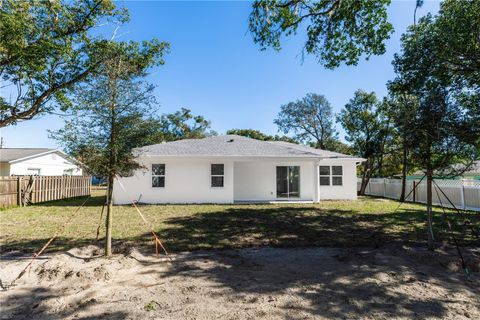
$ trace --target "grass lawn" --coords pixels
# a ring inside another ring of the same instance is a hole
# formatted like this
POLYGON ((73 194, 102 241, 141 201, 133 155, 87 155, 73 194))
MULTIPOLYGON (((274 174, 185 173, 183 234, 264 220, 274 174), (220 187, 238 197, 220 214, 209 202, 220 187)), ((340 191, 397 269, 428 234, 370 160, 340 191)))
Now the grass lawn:
MULTIPOLYGON (((356 201, 325 201, 319 204, 278 204, 236 205, 149 205, 140 207, 142 211, 171 251, 223 248, 234 248, 265 245, 276 246, 380 246, 385 243, 404 243, 417 244, 424 243, 426 238, 425 209, 423 205, 403 204, 398 211, 394 212, 399 203, 392 200, 364 197, 356 201)), ((17 250, 32 252, 39 249, 73 213, 77 207, 86 198, 77 198, 0 211, 0 235, 1 251, 17 250)), ((102 221, 99 240, 95 240, 102 204, 104 200, 102 191, 95 191, 84 208, 80 209, 62 235, 53 242, 47 252, 66 250, 72 247, 98 243, 102 243, 104 234, 104 222, 102 221)), ((138 246, 154 250, 152 238, 148 227, 144 225, 134 208, 130 206, 114 206, 113 231, 114 243, 130 242, 138 246)), ((462 227, 465 219, 449 209, 448 214, 462 245, 478 245, 479 241, 469 228, 462 227)), ((434 210, 434 225, 436 238, 441 241, 449 239, 440 208, 434 210)), ((465 215, 478 230, 480 223, 480 213, 470 213, 465 215)))

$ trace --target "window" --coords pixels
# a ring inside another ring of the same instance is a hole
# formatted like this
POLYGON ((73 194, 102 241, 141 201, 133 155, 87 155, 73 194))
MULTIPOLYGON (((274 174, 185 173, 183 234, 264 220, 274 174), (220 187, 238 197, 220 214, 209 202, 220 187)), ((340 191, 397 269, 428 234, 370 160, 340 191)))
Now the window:
POLYGON ((319 169, 319 178, 320 186, 342 186, 343 184, 343 167, 341 166, 320 166, 319 169))
POLYGON ((28 168, 27 171, 27 175, 40 175, 41 171, 41 169, 39 168, 28 168))
POLYGON ((64 169, 63 171, 63 175, 65 175, 72 176, 74 171, 73 167, 72 169, 64 169))
POLYGON ((224 164, 211 164, 211 187, 223 187, 224 185, 224 164))
POLYGON ((300 166, 276 166, 277 190, 277 198, 292 198, 290 197, 296 198, 300 197, 299 187, 300 187, 300 166))
POLYGON ((157 187, 164 188, 165 186, 165 164, 152 164, 152 187, 157 187))
POLYGON ((342 186, 343 184, 342 177, 343 173, 343 169, 342 166, 332 166, 332 185, 335 186, 342 186))
POLYGON ((322 186, 329 186, 330 184, 330 166, 320 166, 319 169, 319 173, 320 177, 319 178, 321 187, 322 186))

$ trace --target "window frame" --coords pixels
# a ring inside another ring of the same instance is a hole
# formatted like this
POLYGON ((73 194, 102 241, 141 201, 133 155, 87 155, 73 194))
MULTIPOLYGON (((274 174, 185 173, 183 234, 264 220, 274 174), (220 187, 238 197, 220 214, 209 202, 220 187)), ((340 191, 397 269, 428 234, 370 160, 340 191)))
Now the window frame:
POLYGON ((343 185, 343 165, 319 165, 319 186, 322 187, 328 187, 326 186, 333 187, 342 187, 343 185), (342 174, 334 174, 333 169, 335 167, 340 167, 341 173, 342 174), (328 170, 328 175, 326 174, 322 174, 321 166, 322 167, 327 167, 329 171, 328 170), (334 178, 341 178, 341 183, 339 184, 334 184, 334 178), (328 184, 322 184, 321 182, 322 178, 328 178, 328 184))
POLYGON ((150 184, 151 188, 165 188, 166 182, 166 164, 164 163, 152 163, 151 166, 151 182, 150 184), (163 165, 163 174, 155 174, 153 168, 154 165, 163 165), (162 178, 163 176, 163 186, 154 186, 153 184, 154 178, 162 178))
POLYGON ((42 169, 40 168, 28 167, 27 170, 27 175, 32 176, 40 176, 42 171, 42 169), (37 173, 33 174, 29 171, 37 171, 35 172, 37 173))
POLYGON ((324 186, 322 187, 328 186, 332 186, 331 181, 331 166, 327 165, 319 165, 319 186, 324 186), (328 168, 328 174, 322 174, 322 172, 321 167, 325 167, 328 168), (322 184, 321 182, 323 177, 328 179, 328 184, 322 184))
POLYGON ((343 166, 341 165, 332 165, 331 168, 331 186, 338 187, 343 186, 343 166), (341 170, 341 174, 334 174, 333 171, 333 167, 340 167, 341 170), (334 178, 341 178, 341 183, 339 184, 333 184, 334 178))
POLYGON ((276 168, 276 184, 277 182, 276 191, 276 199, 300 199, 301 197, 301 166, 299 165, 277 165, 276 168), (287 190, 286 197, 279 196, 278 191, 278 169, 280 168, 286 168, 287 184, 287 190), (291 172, 292 170, 296 170, 298 167, 298 195, 292 195, 293 192, 290 191, 291 179, 291 172))
POLYGON ((74 170, 75 172, 74 168, 70 168, 68 169, 63 169, 63 176, 73 176, 74 170))
POLYGON ((216 188, 214 189, 220 188, 224 188, 225 184, 225 164, 223 163, 211 163, 210 166, 210 188, 216 188), (213 174, 213 166, 217 166, 215 165, 221 165, 222 167, 222 174, 213 174), (217 178, 220 177, 222 178, 222 185, 220 186, 214 186, 213 183, 213 178, 217 178))

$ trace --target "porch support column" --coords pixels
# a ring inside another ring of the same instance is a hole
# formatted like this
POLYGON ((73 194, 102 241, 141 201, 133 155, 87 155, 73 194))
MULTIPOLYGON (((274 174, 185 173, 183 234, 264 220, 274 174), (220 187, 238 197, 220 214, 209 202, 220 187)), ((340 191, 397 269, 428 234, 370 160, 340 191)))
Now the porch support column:
POLYGON ((314 168, 313 169, 314 175, 313 182, 314 180, 313 193, 313 202, 317 203, 320 202, 320 197, 319 178, 319 161, 314 160, 313 163, 314 168))

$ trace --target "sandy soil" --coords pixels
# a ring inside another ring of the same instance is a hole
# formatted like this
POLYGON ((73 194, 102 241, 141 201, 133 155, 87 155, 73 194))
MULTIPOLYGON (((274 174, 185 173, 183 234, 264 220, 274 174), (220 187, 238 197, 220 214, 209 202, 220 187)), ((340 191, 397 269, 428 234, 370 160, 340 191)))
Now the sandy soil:
MULTIPOLYGON (((267 248, 183 253, 172 256, 173 262, 141 253, 134 249, 126 249, 109 259, 99 257, 101 250, 93 246, 40 258, 14 288, 0 292, 1 306, 0 319, 94 319, 99 317, 110 319, 320 319, 328 318, 371 319, 409 318, 480 319, 480 287, 478 267, 480 249, 471 249, 467 254, 473 273, 468 279, 460 269, 454 252, 450 249, 433 253, 417 248, 400 247, 375 249, 286 248, 267 248)), ((28 262, 27 258, 12 254, 2 256, 0 263, 0 279, 5 283, 10 282, 28 262)))

